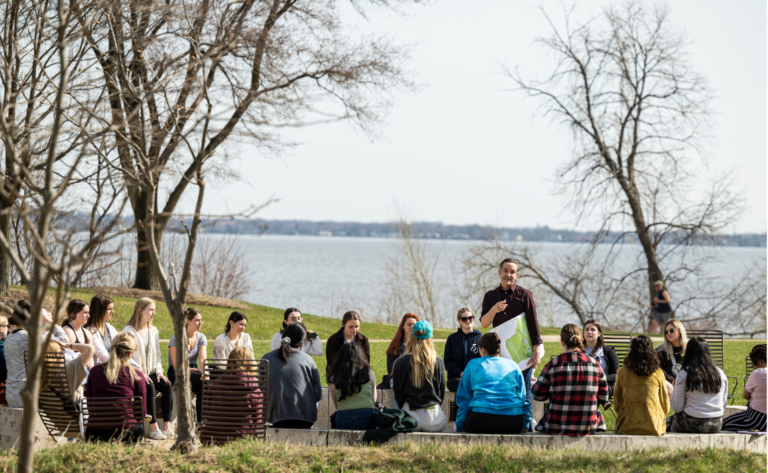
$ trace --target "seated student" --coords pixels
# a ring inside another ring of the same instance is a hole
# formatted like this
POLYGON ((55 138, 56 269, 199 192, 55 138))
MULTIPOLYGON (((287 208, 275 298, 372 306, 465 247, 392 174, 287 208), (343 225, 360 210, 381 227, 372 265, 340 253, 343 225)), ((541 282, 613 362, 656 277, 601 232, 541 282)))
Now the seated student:
POLYGON ((7 376, 7 369, 5 361, 4 350, 5 339, 9 331, 9 324, 7 316, 0 315, 0 406, 7 405, 5 397, 5 384, 7 376))
POLYGON ((585 354, 580 330, 575 324, 567 324, 561 329, 560 340, 563 352, 545 365, 532 389, 533 398, 538 401, 550 401, 549 407, 536 429, 551 435, 586 436, 606 429, 606 423, 597 405, 609 406, 607 381, 604 373, 598 362, 585 354))
POLYGON ((444 350, 444 360, 448 374, 447 387, 451 392, 457 392, 458 387, 464 371, 469 361, 481 357, 477 344, 482 334, 479 330, 474 329, 473 325, 474 321, 474 316, 471 310, 467 307, 462 307, 457 314, 457 320, 459 323, 459 328, 457 332, 450 335, 447 339, 444 350))
POLYGON ((659 360, 655 353, 651 339, 643 334, 632 339, 629 352, 625 359, 624 366, 617 371, 614 394, 614 408, 617 415, 615 430, 617 434, 642 435, 649 435, 660 436, 666 432, 666 419, 670 406, 664 374, 659 365, 659 360))
POLYGON ((333 428, 348 430, 367 430, 375 427, 374 422, 376 396, 375 373, 371 370, 361 347, 354 343, 347 343, 341 349, 335 360, 335 364, 331 371, 333 374, 328 384, 330 398, 337 410, 333 416, 335 420, 333 428))
POLYGON ((675 380, 680 369, 683 357, 686 352, 686 348, 688 340, 684 326, 678 319, 669 319, 664 326, 664 343, 656 347, 656 351, 660 361, 660 367, 664 372, 667 383, 668 393, 671 399, 675 380))
MULTIPOLYGON (((252 341, 248 333, 244 333, 247 323, 247 317, 241 312, 235 311, 230 314, 224 333, 218 336, 214 342, 213 359, 226 360, 231 352, 234 348, 243 347, 250 349, 252 355, 253 353, 252 341)), ((226 369, 226 363, 223 362, 216 365, 221 369, 226 369)))
MULTIPOLYGON (((270 349, 274 350, 279 348, 281 344, 282 334, 287 325, 296 322, 303 323, 302 314, 297 308, 287 308, 284 313, 284 320, 282 324, 282 329, 273 336, 270 343, 270 349)), ((307 339, 304 345, 299 350, 312 356, 321 356, 323 353, 322 343, 316 332, 313 332, 307 329, 307 339)))
POLYGON ((766 432, 767 428, 766 417, 766 344, 761 344, 753 347, 749 355, 754 368, 754 370, 750 375, 743 392, 743 398, 748 401, 747 410, 730 416, 723 420, 722 430, 739 431, 745 431, 756 430, 762 432, 766 432))
POLYGON ((331 335, 326 342, 326 377, 330 376, 330 369, 333 365, 336 356, 343 345, 352 342, 360 344, 365 354, 367 362, 370 363, 370 344, 368 338, 360 332, 359 334, 361 319, 359 314, 353 311, 348 311, 343 315, 341 324, 342 328, 337 332, 331 335))
MULTIPOLYGON (((609 396, 613 394, 615 380, 617 372, 620 366, 619 358, 612 346, 605 345, 603 337, 602 328, 599 322, 594 319, 589 319, 584 324, 583 331, 585 342, 585 353, 598 361, 605 374, 609 390, 609 396)), ((655 353, 650 354, 655 356, 655 353)))
MULTIPOLYGON (((70 343, 93 345, 92 335, 84 327, 90 317, 90 309, 85 301, 78 299, 72 299, 67 306, 67 317, 62 326, 67 336, 70 343)), ((94 365, 91 359, 89 366, 94 365)))
POLYGON ((724 372, 713 362, 707 342, 702 337, 696 337, 688 340, 685 354, 682 361, 682 366, 675 380, 671 406, 675 413, 668 421, 668 431, 679 433, 718 433, 721 429, 724 410, 727 405, 727 391, 728 383, 724 372))
MULTIPOLYGON (((127 333, 122 332, 115 335, 110 344, 110 355, 106 363, 99 363, 91 369, 85 389, 85 396, 89 401, 101 398, 116 398, 136 396, 142 398, 142 417, 147 411, 147 403, 152 401, 147 398, 147 381, 144 375, 132 365, 131 359, 137 348, 136 339, 127 333)), ((106 441, 117 439, 127 442, 141 441, 144 434, 143 423, 137 423, 133 417, 132 406, 126 401, 112 404, 113 410, 106 412, 106 407, 90 408, 85 433, 86 440, 93 441, 97 440, 106 441), (91 426, 98 423, 103 423, 102 417, 115 417, 116 413, 124 414, 124 421, 118 424, 108 425, 91 426)))
POLYGON ((525 382, 521 371, 514 361, 501 357, 501 341, 496 333, 486 333, 479 338, 478 345, 481 358, 472 360, 467 364, 456 394, 456 403, 459 408, 455 423, 457 432, 465 431, 471 433, 494 434, 517 434, 529 431, 531 416, 531 406, 526 401, 525 382))
POLYGON ((307 429, 311 428, 317 420, 317 404, 322 398, 322 388, 319 372, 312 357, 298 350, 304 345, 306 338, 306 330, 301 323, 292 323, 284 330, 280 348, 266 353, 262 358, 269 362, 269 381, 267 422, 272 423, 274 428, 284 428, 307 429))
POLYGON ((395 361, 406 353, 406 343, 410 337, 413 326, 419 319, 417 315, 409 312, 405 314, 402 318, 396 333, 386 351, 387 359, 386 363, 387 369, 387 375, 384 376, 381 383, 376 387, 380 389, 392 389, 392 371, 395 361))
POLYGON ((443 360, 437 355, 432 340, 433 330, 431 324, 426 321, 420 321, 415 324, 407 344, 407 352, 395 362, 393 373, 394 398, 398 406, 419 423, 416 431, 439 432, 443 431, 448 421, 442 409, 442 405, 445 395, 445 368, 443 360))
MULTIPOLYGON (((189 366, 191 391, 196 395, 196 412, 198 424, 202 422, 202 407, 203 371, 207 355, 207 337, 200 331, 202 324, 202 317, 200 311, 194 308, 187 308, 185 314, 187 321, 188 343, 188 362, 189 366)), ((168 378, 171 384, 175 384, 175 373, 177 365, 177 345, 174 333, 169 340, 168 369, 168 378)), ((251 359, 253 358, 251 351, 251 359)))
POLYGON ((163 440, 176 435, 170 428, 173 404, 172 386, 169 380, 164 376, 157 328, 152 326, 152 322, 155 316, 155 302, 149 298, 141 298, 136 302, 132 316, 122 331, 130 334, 135 338, 137 346, 132 358, 140 368, 147 380, 147 397, 152 402, 147 403, 148 414, 151 418, 150 429, 150 438, 157 440, 163 440), (164 420, 163 431, 157 425, 155 400, 157 391, 162 392, 161 407, 164 420))
MULTIPOLYGON (((263 418, 263 395, 253 374, 237 362, 243 360, 254 360, 253 352, 244 346, 233 348, 229 355, 226 369, 210 385, 207 395, 209 401, 206 405, 207 421, 215 421, 221 417, 228 418, 231 422, 233 414, 226 405, 220 402, 224 398, 237 398, 239 402, 246 398, 244 403, 237 402, 242 410, 238 414, 239 427, 234 427, 225 434, 232 438, 239 438, 247 436, 250 432, 250 426, 263 418)), ((211 424, 203 424, 199 438, 205 443, 206 438, 223 436, 221 428, 211 424)))
MULTIPOLYGON (((82 385, 90 373, 87 366, 91 361, 95 350, 92 345, 73 343, 63 345, 55 341, 49 341, 46 347, 46 352, 50 354, 57 354, 63 357, 65 366, 67 381, 70 393, 58 393, 65 396, 69 394, 76 403, 80 402, 83 396, 83 392, 82 385)), ((41 391, 49 386, 42 385, 41 391)))
MULTIPOLYGON (((24 353, 28 348, 29 336, 25 326, 32 309, 28 300, 21 300, 14 304, 13 312, 8 323, 17 327, 9 333, 5 340, 4 352, 7 372, 6 387, 6 400, 9 407, 22 408, 23 404, 21 394, 26 384, 26 369, 24 353)), ((50 312, 43 308, 40 312, 44 322, 42 340, 47 340, 48 327, 52 326, 53 322, 50 312)), ((51 340, 71 346, 66 336, 60 327, 54 326, 54 330, 51 336, 51 340), (56 329, 58 327, 60 336, 56 336, 56 329)))
POLYGON ((109 322, 114 317, 114 301, 106 295, 95 295, 90 302, 90 316, 85 324, 85 328, 90 332, 96 352, 94 359, 94 364, 106 363, 109 358, 111 349, 112 341, 116 336, 118 332, 109 322))

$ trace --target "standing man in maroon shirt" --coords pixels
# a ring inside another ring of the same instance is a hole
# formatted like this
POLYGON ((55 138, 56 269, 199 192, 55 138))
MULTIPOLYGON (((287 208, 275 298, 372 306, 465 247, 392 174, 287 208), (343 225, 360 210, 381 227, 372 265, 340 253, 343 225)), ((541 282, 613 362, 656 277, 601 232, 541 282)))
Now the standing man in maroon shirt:
POLYGON ((531 367, 522 372, 525 381, 526 391, 526 399, 530 404, 531 398, 531 375, 541 360, 544 353, 543 344, 540 333, 534 300, 531 292, 515 284, 518 273, 518 264, 508 257, 501 262, 499 268, 500 286, 486 293, 483 300, 480 322, 482 327, 485 328, 492 324, 494 328, 503 323, 525 312, 527 325, 533 347, 533 353, 531 357, 531 367))

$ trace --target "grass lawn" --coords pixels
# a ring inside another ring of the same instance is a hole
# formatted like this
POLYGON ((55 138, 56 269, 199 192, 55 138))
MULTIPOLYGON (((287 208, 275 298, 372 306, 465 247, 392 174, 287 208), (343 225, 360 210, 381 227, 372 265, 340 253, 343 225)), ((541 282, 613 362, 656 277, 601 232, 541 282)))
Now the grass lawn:
MULTIPOLYGON (((558 450, 528 449, 516 446, 426 445, 405 444, 379 447, 346 447, 334 446, 308 447, 241 439, 221 447, 202 447, 196 454, 186 456, 156 448, 137 447, 103 443, 68 445, 35 453, 35 472, 107 472, 140 471, 155 472, 168 471, 191 472, 225 471, 292 472, 393 471, 418 472, 430 471, 453 472, 477 471, 484 472, 542 472, 546 471, 573 472, 607 471, 614 472, 735 472, 765 471, 765 456, 746 452, 708 449, 671 450, 659 449, 618 453, 598 453, 572 449, 558 450)), ((14 471, 16 458, 14 450, 0 453, 0 471, 14 471)))

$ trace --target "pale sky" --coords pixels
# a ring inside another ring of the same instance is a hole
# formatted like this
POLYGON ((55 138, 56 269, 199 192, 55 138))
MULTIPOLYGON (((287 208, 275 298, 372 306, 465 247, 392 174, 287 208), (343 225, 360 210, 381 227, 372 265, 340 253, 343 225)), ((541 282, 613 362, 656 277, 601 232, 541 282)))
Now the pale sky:
MULTIPOLYGON (((374 141, 344 122, 285 131, 284 138, 300 143, 279 158, 261 158, 258 151, 243 148, 237 166, 242 181, 222 183, 208 181, 206 212, 211 213, 236 212, 275 196, 281 200, 260 213, 261 218, 379 222, 391 220, 395 200, 405 207, 414 219, 455 224, 484 224, 520 227, 547 225, 554 228, 570 228, 572 219, 561 211, 565 199, 553 192, 555 169, 571 156, 569 132, 535 113, 538 102, 512 90, 514 84, 503 74, 503 64, 531 76, 544 76, 552 64, 534 40, 551 32, 537 5, 556 17, 562 13, 560 1, 492 1, 440 0, 429 6, 410 8, 404 17, 383 10, 371 15, 367 28, 387 33, 400 42, 413 44, 412 79, 423 86, 418 91, 399 94, 385 122, 379 126, 380 138, 374 141)), ((766 232, 766 2, 758 0, 728 2, 677 0, 671 3, 673 24, 686 30, 691 64, 707 78, 717 97, 711 104, 715 114, 707 162, 711 169, 736 168, 738 186, 743 189, 748 207, 735 232, 766 232)), ((587 16, 600 12, 600 2, 583 2, 580 11, 587 16)))

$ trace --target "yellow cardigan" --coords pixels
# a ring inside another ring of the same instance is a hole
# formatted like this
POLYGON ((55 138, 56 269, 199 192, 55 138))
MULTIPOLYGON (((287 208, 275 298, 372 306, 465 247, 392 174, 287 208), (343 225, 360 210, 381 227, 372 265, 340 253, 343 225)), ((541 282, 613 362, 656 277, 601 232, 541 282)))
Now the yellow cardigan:
POLYGON ((617 414, 615 429, 616 434, 649 435, 661 436, 666 432, 666 417, 670 407, 670 402, 663 372, 660 368, 648 376, 641 376, 623 366, 617 371, 614 390, 614 408, 617 414))

